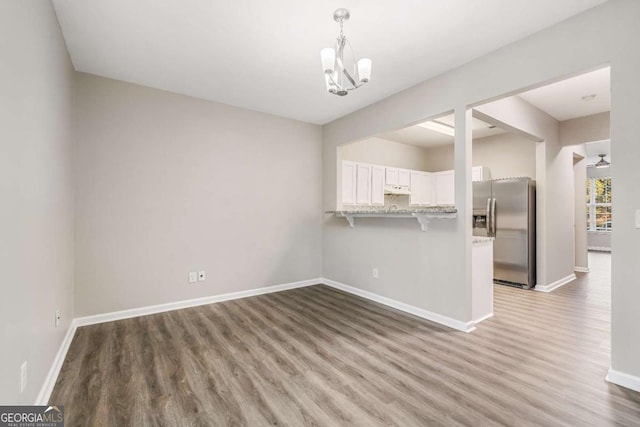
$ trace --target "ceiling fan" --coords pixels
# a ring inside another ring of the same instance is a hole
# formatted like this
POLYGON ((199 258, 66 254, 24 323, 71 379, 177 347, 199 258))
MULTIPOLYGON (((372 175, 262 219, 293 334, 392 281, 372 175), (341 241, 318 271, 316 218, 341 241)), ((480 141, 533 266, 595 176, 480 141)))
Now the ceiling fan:
POLYGON ((600 159, 597 163, 589 165, 587 167, 604 168, 608 167, 612 164, 609 161, 605 160, 606 154, 599 154, 600 159))

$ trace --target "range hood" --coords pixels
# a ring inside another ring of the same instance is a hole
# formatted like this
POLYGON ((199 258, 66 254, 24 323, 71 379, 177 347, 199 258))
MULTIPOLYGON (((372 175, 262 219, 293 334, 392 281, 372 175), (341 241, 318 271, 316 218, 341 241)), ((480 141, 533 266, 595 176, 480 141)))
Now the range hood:
POLYGON ((384 188, 384 194, 395 195, 410 195, 411 193, 408 186, 390 185, 385 185, 384 188))

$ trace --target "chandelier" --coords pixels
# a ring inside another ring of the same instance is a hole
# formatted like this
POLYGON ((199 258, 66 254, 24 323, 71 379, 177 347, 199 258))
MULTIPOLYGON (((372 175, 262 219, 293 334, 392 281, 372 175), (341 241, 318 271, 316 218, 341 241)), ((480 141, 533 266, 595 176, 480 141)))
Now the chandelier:
POLYGON ((362 58, 356 62, 352 47, 343 32, 343 25, 350 17, 350 13, 347 9, 341 8, 334 11, 333 19, 340 24, 340 33, 336 40, 335 48, 325 48, 321 50, 321 58, 322 66, 325 78, 326 88, 328 92, 339 96, 345 96, 350 91, 358 88, 370 80, 372 61, 368 58, 362 58), (352 72, 345 63, 344 55, 347 44, 350 52, 350 58, 346 58, 352 66, 352 72))

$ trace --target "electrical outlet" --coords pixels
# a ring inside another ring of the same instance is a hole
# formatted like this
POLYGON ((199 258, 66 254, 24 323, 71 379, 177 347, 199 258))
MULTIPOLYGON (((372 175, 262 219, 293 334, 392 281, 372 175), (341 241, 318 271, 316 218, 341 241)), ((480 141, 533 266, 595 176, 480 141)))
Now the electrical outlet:
POLYGON ((379 271, 377 267, 374 267, 372 273, 372 277, 375 279, 379 279, 379 271))
POLYGON ((21 372, 20 379, 21 379, 20 384, 20 393, 23 393, 27 386, 27 361, 24 361, 22 365, 21 364, 21 369, 20 374, 21 372))
POLYGON ((205 275, 205 271, 199 271, 198 274, 198 281, 205 281, 206 276, 205 275))
POLYGON ((194 283, 198 281, 198 277, 197 272, 189 272, 189 283, 194 283))
POLYGON ((59 324, 61 317, 60 310, 56 310, 55 313, 55 326, 56 328, 60 325, 59 324))

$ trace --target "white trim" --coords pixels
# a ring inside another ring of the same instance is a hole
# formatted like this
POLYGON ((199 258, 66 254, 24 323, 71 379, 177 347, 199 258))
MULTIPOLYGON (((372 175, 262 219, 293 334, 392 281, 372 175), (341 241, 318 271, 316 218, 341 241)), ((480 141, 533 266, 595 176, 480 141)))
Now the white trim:
POLYGON ((640 377, 628 374, 609 368, 606 378, 606 381, 624 387, 628 388, 635 391, 640 392, 640 377))
POLYGON ((535 291, 544 292, 550 292, 554 290, 571 282, 576 279, 576 275, 573 273, 569 275, 548 285, 543 285, 537 284, 534 288, 535 291))
POLYGON ((611 252, 611 247, 590 246, 589 246, 588 247, 587 249, 590 251, 596 251, 607 252, 611 252))
POLYGON ((479 318, 479 319, 474 320, 474 324, 476 325, 481 322, 493 317, 494 315, 493 311, 492 313, 489 314, 479 318))
POLYGON ((475 328, 475 322, 471 321, 465 322, 442 315, 407 304, 344 284, 323 277, 322 283, 328 286, 368 299, 399 310, 452 328, 464 332, 472 332, 475 328))
POLYGON ((52 365, 46 377, 34 404, 39 406, 48 405, 48 401, 53 390, 53 389, 71 343, 77 327, 75 318, 70 324, 67 332, 55 357, 52 365))
POLYGON ((46 405, 48 401, 72 341, 74 335, 78 327, 164 312, 248 297, 277 292, 319 284, 324 284, 397 309, 416 316, 465 332, 472 332, 475 328, 475 324, 492 316, 492 314, 476 321, 464 322, 422 309, 331 280, 323 278, 307 280, 225 294, 131 309, 76 318, 72 321, 53 362, 35 403, 37 405, 46 405))
POLYGON ((583 267, 575 266, 574 269, 575 272, 585 273, 589 273, 590 272, 590 268, 588 267, 583 267))
POLYGON ((265 287, 230 293, 168 303, 125 310, 77 318, 75 319, 77 326, 83 326, 136 317, 191 307, 238 299, 265 294, 283 291, 322 283, 322 278, 313 279, 265 287))

